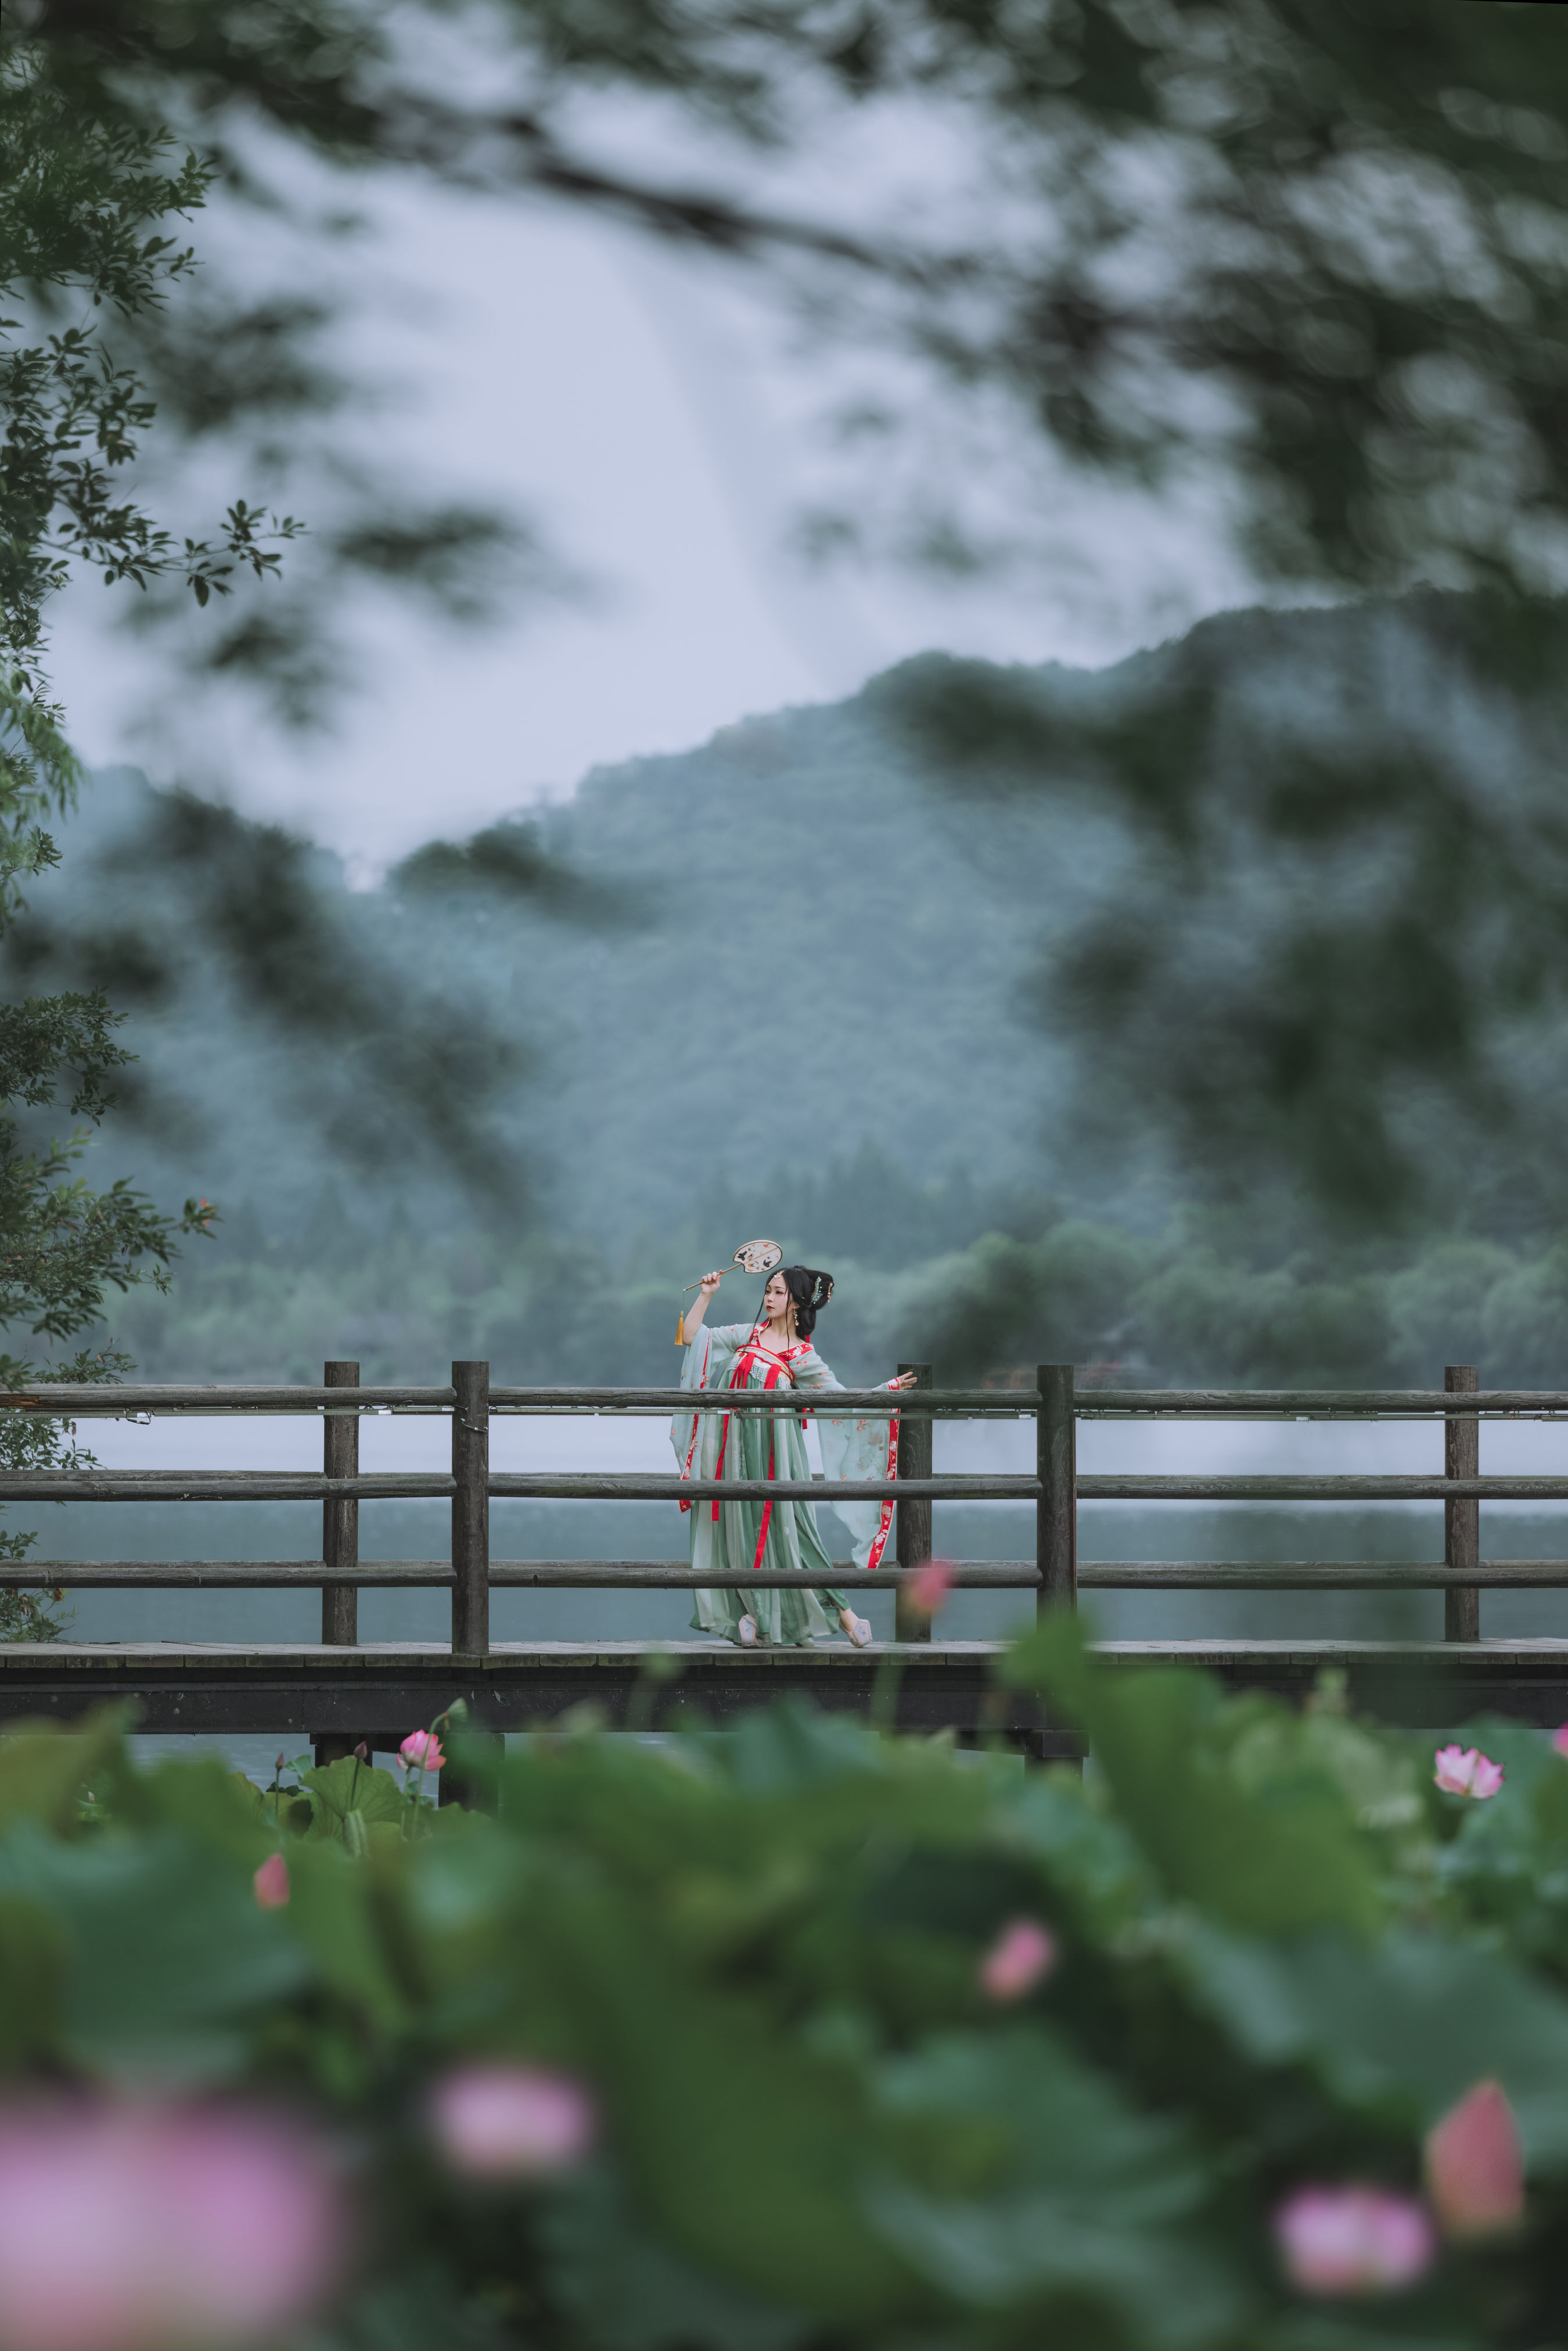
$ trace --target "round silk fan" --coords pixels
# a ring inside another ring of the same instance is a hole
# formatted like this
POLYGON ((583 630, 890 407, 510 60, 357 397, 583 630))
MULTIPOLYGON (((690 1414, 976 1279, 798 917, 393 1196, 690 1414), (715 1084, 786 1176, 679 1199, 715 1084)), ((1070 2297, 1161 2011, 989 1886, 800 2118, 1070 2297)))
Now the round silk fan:
POLYGON ((756 1239, 744 1245, 734 1253, 733 1264, 749 1274, 770 1273, 782 1260, 783 1251, 780 1245, 769 1239, 756 1239))
MULTIPOLYGON (((744 1244, 734 1252, 732 1264, 749 1274, 768 1273, 781 1262, 783 1254, 782 1247, 772 1239, 758 1238, 744 1244)), ((685 1345, 683 1306, 677 1326, 676 1345, 685 1345)), ((685 1287, 687 1291, 700 1286, 700 1278, 685 1287)))

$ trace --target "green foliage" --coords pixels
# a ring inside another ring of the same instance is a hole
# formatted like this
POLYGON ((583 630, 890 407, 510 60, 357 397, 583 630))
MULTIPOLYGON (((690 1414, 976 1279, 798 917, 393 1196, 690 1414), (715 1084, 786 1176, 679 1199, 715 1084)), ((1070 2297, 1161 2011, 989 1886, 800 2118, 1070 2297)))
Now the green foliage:
MULTIPOLYGON (((12 929, 25 903, 23 889, 59 862, 44 818, 70 812, 81 776, 44 680, 45 607, 79 561, 110 582, 180 576, 204 604, 242 559, 260 577, 276 569, 261 515, 240 501, 229 512, 221 543, 176 539, 122 490, 155 410, 132 370, 116 362, 104 327, 157 307, 193 261, 158 225, 201 204, 214 171, 190 152, 174 163, 172 138, 76 105, 41 76, 37 53, 16 44, 11 24, 0 54, 0 413, 5 430, 0 455, 0 935, 12 929), (68 304, 85 314, 50 331, 68 304)), ((126 1179, 95 1193, 74 1170, 110 1103, 112 1081, 131 1061, 102 989, 91 985, 0 1007, 0 1329, 22 1328, 57 1345, 99 1320, 106 1290, 162 1279, 179 1233, 205 1233, 214 1211, 191 1198, 178 1220, 162 1214, 126 1179), (36 1116, 63 1099, 79 1125, 63 1139, 41 1137, 36 1116)), ((12 1469, 87 1463, 68 1427, 11 1410, 0 1421, 0 1463, 12 1469)), ((62 1625, 47 1601, 9 1591, 0 1595, 0 1637, 53 1638, 62 1625)), ((100 1347, 49 1367, 44 1378, 111 1379, 125 1364, 115 1350, 100 1347)), ((37 1382, 32 1364, 0 1354, 0 1384, 14 1391, 37 1382)), ((0 1556, 21 1557, 36 1537, 0 1536, 0 1556)), ((285 520, 271 535, 290 538, 298 526, 285 520)))
MULTIPOLYGON (((25 315, 3 320, 10 340, 0 348, 0 411, 6 422, 0 501, 5 521, 0 572, 0 660, 14 695, 37 696, 45 607, 78 559, 98 569, 108 583, 178 576, 204 605, 214 593, 227 595, 236 562, 262 576, 277 569, 279 556, 267 541, 296 537, 299 524, 268 517, 239 500, 229 511, 219 541, 178 540, 122 491, 156 409, 133 370, 117 363, 100 321, 68 324, 38 341, 16 341, 29 325, 25 315)), ((177 143, 164 128, 136 128, 111 111, 83 110, 48 82, 37 49, 9 41, 0 57, 0 300, 21 310, 59 311, 72 297, 113 319, 156 307, 193 266, 193 252, 154 226, 169 218, 183 221, 204 202, 215 168, 190 152, 172 164, 177 143)))
POLYGON ((1065 1616, 1042 1627, 1012 1654, 1010 1673, 1027 1686, 1040 1686, 1086 1733, 1117 1804, 1176 1899, 1191 1901, 1225 1925, 1253 1932, 1296 1934, 1322 1926, 1362 1935, 1377 1924, 1382 1907, 1375 1856, 1347 1834, 1356 1820, 1348 1799, 1308 1740, 1276 1740, 1265 1766, 1239 1771, 1235 1747, 1250 1728, 1246 1711, 1222 1706, 1213 1685, 1176 1668, 1114 1680, 1093 1670, 1077 1620, 1065 1616))
POLYGON ((110 1718, 76 1732, 26 1727, 0 1743, 0 1944, 8 1991, 0 2056, 15 2094, 53 2079, 255 2090, 303 2102, 358 2147, 361 2193, 385 2217, 373 2266, 317 2340, 551 2341, 572 2351, 759 2351, 913 2339, 961 2351, 1033 2339, 1159 2351, 1259 2343, 1343 2351, 1556 2341, 1559 2237, 1568 2214, 1568 1765, 1537 1731, 1479 1727, 1509 1773, 1500 1797, 1468 1806, 1431 1788, 1431 1741, 1349 1720, 1330 1688, 1301 1716, 1263 1699, 1226 1700, 1198 1677, 1106 1664, 1064 1619, 1013 1652, 1006 1669, 1090 1734, 1095 1763, 1086 1780, 787 1708, 654 1745, 580 1729, 457 1756, 490 1796, 492 1817, 432 1808, 352 1757, 261 1792, 209 1760, 134 1769, 110 1718), (1416 2193, 1422 2133, 1482 2079, 1500 2082, 1520 2120, 1529 2169, 1529 2225, 1498 2244, 1447 2246, 1430 2280, 1360 2304, 1300 2298, 1276 2269, 1270 2215, 1295 2187, 1368 2179, 1416 2193), (591 2159, 529 2184, 477 2186, 447 2171, 426 2120, 426 2091, 452 2065, 493 2058, 577 2074, 601 2117, 591 2159), (1049 1928, 1058 1959, 1012 2001, 987 1996, 978 1970, 1003 1927, 1027 1917, 1049 1928), (289 1879, 287 1907, 258 1908, 250 1877, 281 1846, 289 1879))
MULTIPOLYGON (((39 725, 57 716, 42 698, 47 606, 77 565, 140 589, 140 620, 166 622, 188 605, 231 601, 228 624, 206 629, 186 655, 193 670, 267 679, 273 705, 296 724, 319 715, 349 657, 335 610, 346 578, 410 590, 455 620, 482 621, 522 556, 537 586, 547 571, 525 532, 497 507, 423 497, 401 478, 392 491, 361 462, 319 465, 311 486, 327 514, 287 606, 234 592, 274 580, 285 544, 305 545, 305 525, 237 496, 204 538, 172 530, 138 494, 161 460, 220 432, 248 444, 235 465, 274 477, 309 470, 310 425, 344 407, 349 388, 319 352, 327 307, 312 297, 203 281, 184 229, 225 170, 211 148, 198 154, 169 125, 193 121, 188 108, 143 114, 101 71, 102 50, 60 72, 57 12, 11 9, 0 25, 0 413, 6 424, 0 478, 0 670, 39 725)), ((128 26, 118 23, 109 44, 123 55, 128 26)), ((254 187, 249 170, 229 174, 231 186, 254 187)))

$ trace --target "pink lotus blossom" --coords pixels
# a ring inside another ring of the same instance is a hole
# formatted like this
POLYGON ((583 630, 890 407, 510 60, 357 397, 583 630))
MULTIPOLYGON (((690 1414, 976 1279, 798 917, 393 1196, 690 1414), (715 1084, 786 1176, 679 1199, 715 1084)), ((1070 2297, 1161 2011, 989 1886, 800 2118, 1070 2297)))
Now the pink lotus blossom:
POLYGON ((903 1595, 908 1606, 926 1616, 933 1616, 943 1608, 955 1584, 956 1575, 952 1562, 933 1556, 925 1561, 904 1581, 903 1595))
POLYGON ((188 2105, 92 2103, 0 2106, 0 2342, 10 2351, 208 2351, 272 2341, 319 2312, 341 2275, 349 2231, 340 2189, 326 2148, 304 2125, 272 2112, 188 2105))
POLYGON ((1324 2297, 1348 2296, 1393 2291, 1416 2282, 1430 2268, 1437 2253, 1437 2234, 1426 2208, 1417 2199, 1369 2185, 1354 2183, 1336 2187, 1312 2185, 1298 2189, 1272 2215, 1273 2231, 1290 2282, 1303 2293, 1324 2297))
POLYGON ((1019 2001, 1051 1971, 1058 1959, 1058 1945, 1051 1932, 1037 1920, 1019 1917, 1005 1927, 979 1962, 978 1978, 984 1991, 994 2001, 1006 2003, 1019 2001))
POLYGON ((1559 1755, 1568 1757, 1568 1724, 1564 1724, 1557 1729, 1552 1735, 1552 1745, 1559 1755))
POLYGON ((1435 1750, 1435 1784, 1445 1792, 1483 1800, 1493 1796, 1500 1790, 1505 1777, 1503 1768, 1474 1748, 1461 1750, 1456 1743, 1435 1750))
POLYGON ((286 1859, 280 1851, 267 1856, 252 1876, 255 1897, 260 1907, 270 1909, 286 1906, 290 1898, 290 1879, 286 1859))
POLYGON ((1520 2222, 1524 2210, 1523 2158, 1517 2125, 1506 2095, 1494 2080, 1478 2085, 1427 2133, 1424 2152, 1427 2190, 1447 2234, 1458 2238, 1479 2238, 1505 2231, 1520 2222))
POLYGON ((593 2101, 584 2086, 571 2076, 522 2064, 484 2062, 455 2069, 436 2083, 431 2096, 431 2114, 437 2143, 450 2168, 466 2177, 495 2179, 535 2178, 566 2169, 585 2157, 596 2135, 597 2118, 593 2101))
POLYGON ((404 1763, 411 1768, 422 1768, 427 1772, 438 1771, 445 1767, 445 1759, 435 1732, 420 1729, 412 1733, 402 1741, 399 1752, 404 1763))

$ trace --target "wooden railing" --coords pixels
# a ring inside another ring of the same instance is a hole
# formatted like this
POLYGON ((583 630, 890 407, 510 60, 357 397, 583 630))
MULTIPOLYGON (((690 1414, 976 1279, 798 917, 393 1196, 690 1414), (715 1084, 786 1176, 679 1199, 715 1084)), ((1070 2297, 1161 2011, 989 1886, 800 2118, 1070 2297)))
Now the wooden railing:
MULTIPOLYGON (((321 1386, 43 1386, 0 1398, 0 1408, 58 1419, 314 1414, 323 1421, 322 1472, 122 1470, 15 1472, 0 1477, 0 1501, 320 1500, 324 1535, 319 1561, 0 1561, 0 1584, 19 1588, 322 1588, 322 1643, 354 1646, 361 1588, 449 1588, 454 1655, 482 1656, 489 1649, 489 1593, 507 1587, 684 1588, 703 1581, 683 1560, 493 1561, 488 1541, 491 1499, 898 1499, 894 1575, 836 1568, 846 1588, 896 1588, 899 1638, 925 1639, 929 1625, 903 1604, 903 1576, 930 1552, 932 1503, 1006 1500, 1035 1504, 1034 1558, 956 1562, 959 1588, 1034 1590, 1040 1609, 1073 1604, 1079 1590, 1444 1590, 1448 1639, 1477 1640, 1480 1589, 1568 1586, 1568 1560, 1481 1560, 1478 1527, 1481 1501, 1568 1501, 1568 1477, 1479 1475, 1479 1429, 1481 1420, 1568 1417, 1568 1391, 1479 1391, 1473 1368, 1449 1367, 1444 1391, 1275 1391, 1076 1390, 1071 1366, 1040 1365, 1035 1388, 934 1389, 929 1366, 908 1364, 918 1384, 901 1396, 897 1481, 703 1480, 643 1472, 496 1472, 489 1466, 489 1425, 497 1416, 668 1416, 673 1411, 885 1414, 893 1407, 887 1389, 808 1394, 491 1386, 486 1363, 455 1363, 448 1386, 360 1385, 357 1364, 329 1362, 321 1386), (1444 1561, 1281 1562, 1123 1561, 1078 1564, 1078 1502, 1405 1502, 1438 1499, 1446 1505, 1444 1561), (1443 1474, 1076 1474, 1079 1420, 1191 1420, 1440 1421, 1447 1431, 1443 1474), (932 1473, 934 1420, 1023 1418, 1036 1422, 1035 1474, 932 1473), (361 1500, 446 1499, 452 1509, 450 1557, 421 1561, 361 1561, 357 1514, 361 1500), (453 1432, 450 1473, 361 1471, 360 1420, 382 1415, 446 1417, 453 1432)), ((810 1575, 769 1570, 755 1581, 772 1587, 813 1582, 810 1575)))

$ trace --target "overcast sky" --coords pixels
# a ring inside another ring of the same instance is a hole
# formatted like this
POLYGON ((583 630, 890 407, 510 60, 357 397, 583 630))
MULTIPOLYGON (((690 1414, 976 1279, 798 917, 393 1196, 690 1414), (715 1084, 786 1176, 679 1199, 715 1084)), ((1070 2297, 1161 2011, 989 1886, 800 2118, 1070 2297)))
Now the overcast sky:
MULTIPOLYGON (((896 566, 812 567, 790 549, 802 503, 823 489, 874 506, 894 495, 890 462, 878 447, 835 456, 821 433, 823 355, 799 350, 707 263, 673 256, 632 235, 540 207, 407 189, 377 197, 374 235, 352 257, 352 362, 388 390, 392 405, 367 425, 383 454, 428 474, 434 451, 445 484, 527 511, 589 583, 578 602, 526 602, 495 629, 458 634, 378 609, 364 615, 365 689, 347 703, 336 735, 289 748, 256 734, 244 713, 190 709, 160 693, 148 726, 147 653, 108 625, 115 599, 89 580, 62 600, 56 628, 56 671, 78 743, 92 764, 134 758, 162 781, 178 776, 306 831, 344 853, 361 880, 432 834, 458 835, 541 797, 564 795, 593 764, 692 746, 743 715, 846 695, 887 664, 931 646, 1011 660, 1103 664, 1248 595, 1247 584, 1193 515, 1081 492, 1030 475, 1041 559, 1032 570, 964 583, 917 580, 896 566)), ((929 429, 925 462, 994 501, 1018 497, 992 434, 929 429)))

